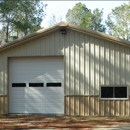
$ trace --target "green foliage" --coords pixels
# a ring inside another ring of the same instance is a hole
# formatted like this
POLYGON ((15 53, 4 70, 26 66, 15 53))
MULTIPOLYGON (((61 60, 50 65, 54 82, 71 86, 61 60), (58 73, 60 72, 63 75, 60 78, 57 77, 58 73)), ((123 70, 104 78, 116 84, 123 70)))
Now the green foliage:
POLYGON ((26 35, 35 31, 41 28, 41 26, 40 25, 44 18, 46 14, 45 15, 45 11, 44 11, 47 5, 45 3, 45 5, 39 0, 1 0, 0 3, 0 21, 5 28, 6 26, 6 42, 7 42, 12 39, 19 37, 20 36, 26 35), (11 39, 9 39, 10 37, 11 39))
POLYGON ((126 4, 124 4, 120 6, 115 8, 116 9, 112 9, 112 12, 108 14, 108 16, 106 22, 106 23, 108 27, 108 32, 110 35, 114 35, 115 36, 125 40, 129 40, 130 42, 130 30, 129 32, 130 28, 130 3, 126 4))
POLYGON ((80 2, 76 4, 72 9, 73 10, 69 9, 66 15, 66 18, 67 22, 80 26, 88 28, 96 31, 105 32, 106 28, 105 27, 102 23, 103 10, 100 11, 97 7, 93 12, 91 10, 87 8, 85 4, 83 4, 80 2))

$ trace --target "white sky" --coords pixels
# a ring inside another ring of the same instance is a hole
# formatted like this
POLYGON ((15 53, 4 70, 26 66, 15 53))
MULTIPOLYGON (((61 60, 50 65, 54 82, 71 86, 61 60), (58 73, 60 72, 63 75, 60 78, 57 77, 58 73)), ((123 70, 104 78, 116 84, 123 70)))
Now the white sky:
POLYGON ((87 8, 93 10, 96 8, 99 8, 101 11, 102 7, 104 9, 104 13, 103 18, 106 19, 108 14, 112 11, 111 10, 118 6, 119 6, 124 3, 128 3, 129 0, 123 1, 117 0, 119 1, 112 1, 114 0, 108 1, 97 1, 90 0, 86 1, 43 1, 44 4, 48 4, 46 12, 47 14, 41 25, 43 27, 48 27, 48 23, 52 14, 54 14, 58 19, 58 14, 61 18, 62 15, 63 20, 61 21, 66 21, 65 16, 68 10, 68 9, 72 9, 73 7, 73 5, 74 7, 76 3, 80 2, 86 5, 87 8))

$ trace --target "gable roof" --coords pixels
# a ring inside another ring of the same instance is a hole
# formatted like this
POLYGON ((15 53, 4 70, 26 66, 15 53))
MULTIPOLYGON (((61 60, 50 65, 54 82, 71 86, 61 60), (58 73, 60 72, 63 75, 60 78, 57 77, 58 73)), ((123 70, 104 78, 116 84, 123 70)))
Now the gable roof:
POLYGON ((7 49, 16 45, 21 44, 28 41, 35 39, 43 35, 49 34, 50 33, 63 27, 66 28, 76 31, 86 34, 96 37, 107 40, 112 42, 117 43, 121 45, 123 45, 129 47, 130 47, 130 42, 125 40, 120 39, 118 38, 104 33, 98 32, 91 30, 81 27, 71 24, 65 22, 61 22, 57 24, 48 28, 43 29, 39 30, 34 33, 30 34, 26 36, 15 40, 11 42, 6 43, 2 45, 0 45, 0 51, 7 49))

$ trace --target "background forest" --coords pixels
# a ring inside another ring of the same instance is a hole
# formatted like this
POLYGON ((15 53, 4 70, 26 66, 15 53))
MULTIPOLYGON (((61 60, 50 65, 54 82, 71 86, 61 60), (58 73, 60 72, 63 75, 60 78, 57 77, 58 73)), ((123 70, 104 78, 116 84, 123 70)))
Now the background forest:
MULTIPOLYGON (((44 19, 48 15, 46 11, 47 7, 47 4, 46 4, 40 0, 1 0, 0 3, 0 44, 5 44, 3 43, 9 42, 26 35, 34 32, 40 29, 44 28, 44 25, 42 28, 41 24, 44 19)), ((69 9, 67 13, 66 14, 66 22, 74 24, 82 27, 101 32, 109 34, 117 37, 122 39, 130 41, 130 2, 126 3, 123 4, 111 10, 104 22, 103 21, 103 15, 104 11, 105 10, 96 8, 93 10, 89 9, 86 5, 80 2, 78 2, 72 7, 74 8, 69 9)), ((62 20, 62 16, 55 16, 53 13, 48 23, 50 26, 57 23, 62 20)))

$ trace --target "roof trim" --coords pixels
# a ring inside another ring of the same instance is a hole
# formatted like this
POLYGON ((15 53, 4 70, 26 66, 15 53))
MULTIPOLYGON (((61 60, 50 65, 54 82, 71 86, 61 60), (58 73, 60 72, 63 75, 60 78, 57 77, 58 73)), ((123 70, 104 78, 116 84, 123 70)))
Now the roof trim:
POLYGON ((65 27, 69 29, 77 31, 83 33, 96 37, 107 40, 113 42, 117 43, 118 44, 130 47, 130 42, 125 40, 120 39, 110 35, 104 33, 98 32, 91 30, 78 26, 64 22, 61 22, 57 24, 47 28, 39 30, 34 33, 30 34, 26 36, 15 40, 11 42, 7 43, 3 45, 0 45, 0 51, 4 50, 9 48, 23 43, 37 38, 43 35, 49 34, 50 33, 62 27, 65 27))
POLYGON ((76 31, 90 35, 96 37, 106 40, 116 43, 122 45, 130 47, 130 42, 116 37, 111 35, 100 32, 98 32, 88 29, 78 26, 76 26, 72 24, 68 24, 68 28, 76 31))

